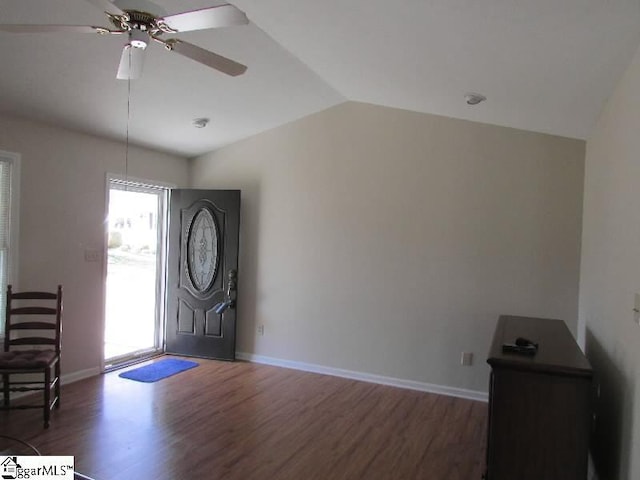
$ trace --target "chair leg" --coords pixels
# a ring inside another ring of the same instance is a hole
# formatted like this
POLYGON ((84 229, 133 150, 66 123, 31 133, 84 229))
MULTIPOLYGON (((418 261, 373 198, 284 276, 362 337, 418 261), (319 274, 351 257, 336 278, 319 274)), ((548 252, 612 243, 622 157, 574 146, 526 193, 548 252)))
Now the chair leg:
POLYGON ((2 390, 3 394, 2 394, 4 401, 4 406, 7 407, 9 406, 9 374, 7 373, 3 373, 2 376, 2 390))
POLYGON ((55 376, 56 380, 55 389, 55 398, 57 399, 55 407, 57 409, 61 408, 60 407, 61 396, 60 395, 61 379, 60 375, 61 369, 60 365, 60 361, 59 359, 56 363, 55 368, 55 376))
POLYGON ((50 411, 51 411, 50 407, 51 387, 51 367, 47 367, 45 370, 44 401, 44 427, 45 429, 49 427, 50 411))
POLYGON ((4 406, 8 408, 10 401, 9 380, 10 375, 8 374, 4 374, 2 375, 3 387, 3 396, 4 406))

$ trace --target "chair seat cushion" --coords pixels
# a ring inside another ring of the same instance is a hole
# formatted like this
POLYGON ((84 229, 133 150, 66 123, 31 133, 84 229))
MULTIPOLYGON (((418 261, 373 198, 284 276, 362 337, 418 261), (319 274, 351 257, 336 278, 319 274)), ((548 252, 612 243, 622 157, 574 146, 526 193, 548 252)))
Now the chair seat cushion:
POLYGON ((39 368, 48 366, 56 359, 57 355, 54 350, 22 350, 20 351, 0 352, 0 369, 22 369, 39 368))

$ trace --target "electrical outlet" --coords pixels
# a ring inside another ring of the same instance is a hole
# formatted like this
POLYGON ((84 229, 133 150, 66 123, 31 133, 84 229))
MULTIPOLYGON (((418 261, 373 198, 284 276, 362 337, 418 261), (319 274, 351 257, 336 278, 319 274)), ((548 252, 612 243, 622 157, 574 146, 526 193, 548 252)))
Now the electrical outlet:
POLYGON ((471 366, 473 363, 473 353, 469 352, 462 352, 461 357, 461 365, 464 366, 471 366))
POLYGON ((257 333, 261 336, 265 335, 264 334, 264 325, 259 325, 257 328, 257 333))

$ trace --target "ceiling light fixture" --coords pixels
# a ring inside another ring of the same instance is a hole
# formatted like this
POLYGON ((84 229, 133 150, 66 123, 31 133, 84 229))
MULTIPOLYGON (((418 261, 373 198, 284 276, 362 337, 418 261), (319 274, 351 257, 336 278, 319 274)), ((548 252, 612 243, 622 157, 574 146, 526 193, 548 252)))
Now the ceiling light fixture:
POLYGON ((192 123, 194 127, 199 128, 203 128, 207 126, 211 119, 207 118, 195 118, 192 123))
POLYGON ((137 30, 131 30, 129 33, 129 41, 128 45, 135 48, 139 48, 143 50, 147 47, 148 43, 148 35, 145 31, 137 30))
POLYGON ((486 98, 484 95, 477 93, 466 93, 464 97, 468 105, 472 105, 473 106, 478 104, 486 100, 486 98))
POLYGON ((117 74, 118 79, 136 79, 140 77, 146 48, 151 41, 161 44, 166 50, 186 57, 230 76, 239 76, 247 70, 246 66, 198 46, 176 38, 164 38, 164 34, 171 35, 180 32, 218 28, 236 25, 245 25, 249 23, 246 14, 231 4, 225 4, 165 16, 163 9, 148 0, 86 0, 104 11, 111 25, 111 27, 84 25, 0 24, 0 31, 12 33, 88 33, 102 35, 123 35, 127 36, 117 74))

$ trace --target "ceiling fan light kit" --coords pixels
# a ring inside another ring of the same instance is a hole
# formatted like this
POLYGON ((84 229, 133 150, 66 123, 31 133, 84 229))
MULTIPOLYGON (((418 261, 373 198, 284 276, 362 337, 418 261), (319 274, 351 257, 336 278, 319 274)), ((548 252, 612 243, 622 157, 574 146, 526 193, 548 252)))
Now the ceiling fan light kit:
POLYGON ((167 16, 163 9, 148 0, 85 0, 104 11, 114 28, 108 28, 99 26, 51 25, 0 25, 0 31, 12 33, 95 33, 102 35, 128 35, 128 39, 123 49, 116 78, 128 80, 139 78, 144 60, 144 52, 151 40, 163 45, 167 51, 174 52, 231 76, 242 75, 248 67, 235 61, 179 39, 173 38, 163 39, 161 35, 181 32, 248 24, 246 14, 231 4, 226 4, 167 16))
POLYGON ((143 31, 137 30, 133 30, 129 32, 129 40, 128 45, 134 48, 145 49, 147 46, 147 41, 148 37, 143 31))

